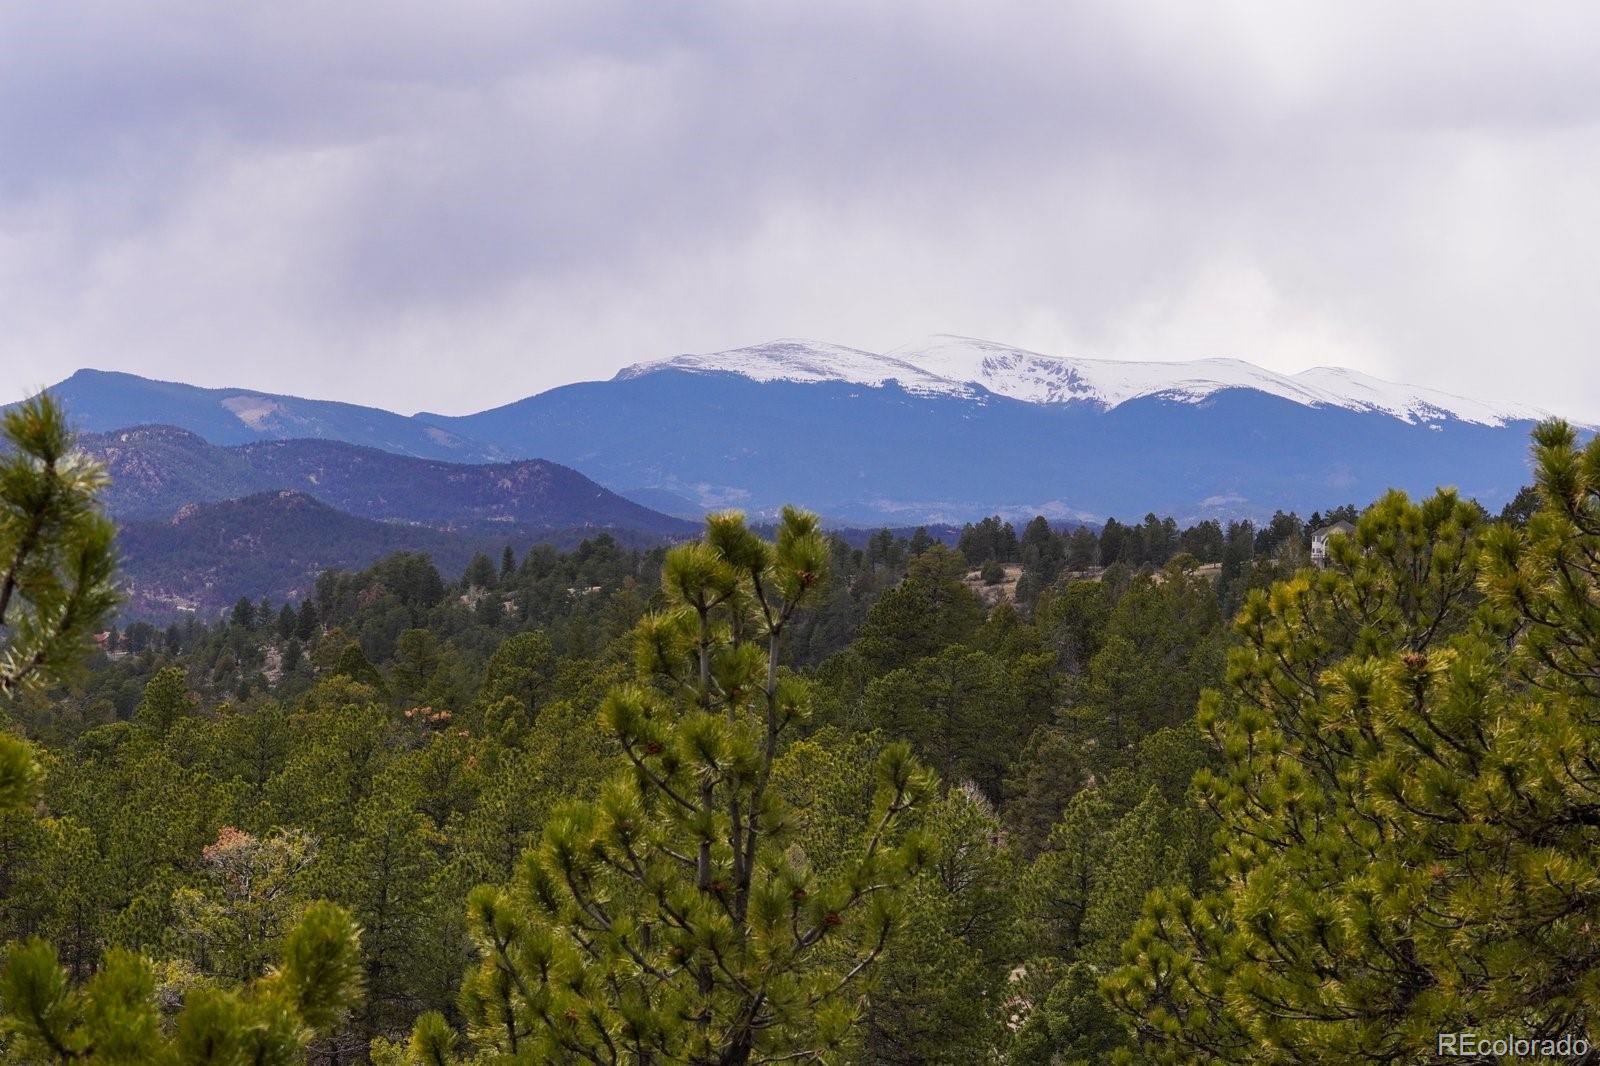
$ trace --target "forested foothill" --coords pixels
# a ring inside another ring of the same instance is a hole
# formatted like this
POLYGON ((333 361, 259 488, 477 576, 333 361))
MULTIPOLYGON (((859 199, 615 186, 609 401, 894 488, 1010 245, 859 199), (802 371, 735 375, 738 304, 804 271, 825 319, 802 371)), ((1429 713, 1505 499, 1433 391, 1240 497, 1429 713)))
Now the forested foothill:
POLYGON ((4 711, 0 779, 0 1054, 16 1062, 757 1063, 1401 1062, 1425 1058, 1440 1030, 1593 1033, 1600 974, 1600 450, 1551 422, 1534 439, 1538 485, 1497 516, 1448 492, 1248 522, 1109 521, 1099 528, 984 519, 950 544, 883 531, 853 545, 795 509, 757 530, 733 513, 711 515, 699 540, 646 550, 600 534, 569 551, 515 544, 448 574, 424 554, 398 553, 360 571, 326 571, 299 603, 241 601, 221 618, 158 627, 126 617, 101 630, 113 607, 114 534, 94 506, 101 474, 73 454, 61 415, 46 399, 11 412, 0 489, 4 711), (1355 524, 1311 567, 1310 533, 1337 520, 1355 524))

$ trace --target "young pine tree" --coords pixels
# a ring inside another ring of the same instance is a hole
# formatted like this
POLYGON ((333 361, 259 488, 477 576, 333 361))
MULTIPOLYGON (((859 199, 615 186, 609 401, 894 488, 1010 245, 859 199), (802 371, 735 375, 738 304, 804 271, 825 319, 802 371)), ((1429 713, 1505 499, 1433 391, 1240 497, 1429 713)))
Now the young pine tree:
POLYGON ((152 966, 145 958, 121 949, 108 950, 97 973, 82 988, 73 988, 50 943, 38 938, 9 946, 0 969, 0 1058, 11 1063, 78 1063, 288 1064, 302 1061, 312 1038, 332 1032, 361 994, 359 932, 347 913, 330 903, 312 904, 285 938, 282 964, 271 973, 237 990, 203 984, 190 991, 175 1018, 165 1025, 152 966))
MULTIPOLYGON (((76 669, 91 637, 115 602, 113 527, 97 508, 97 494, 107 481, 100 466, 75 450, 64 410, 50 397, 43 394, 8 411, 0 422, 0 605, 0 705, 20 688, 62 678, 76 669)), ((40 775, 33 751, 25 742, 0 730, 0 812, 25 809, 34 799, 40 775)))
MULTIPOLYGON (((645 618, 636 629, 637 681, 618 686, 602 701, 601 724, 621 748, 626 768, 594 802, 573 804, 554 815, 510 887, 474 890, 468 913, 483 960, 462 992, 473 1042, 485 1053, 528 1062, 738 1064, 819 1057, 853 1038, 869 973, 896 929, 896 899, 921 851, 902 831, 902 820, 929 793, 930 781, 902 745, 888 749, 877 768, 878 795, 865 835, 832 877, 816 877, 800 845, 785 838, 791 821, 771 784, 772 768, 786 734, 806 713, 806 684, 779 668, 784 631, 821 584, 828 552, 813 515, 785 510, 775 544, 758 539, 736 513, 711 516, 704 540, 672 549, 662 569, 668 609, 645 618)), ((417 1061, 448 1062, 457 1039, 436 1015, 422 1018, 405 1053, 417 1061)))
POLYGON ((64 410, 46 394, 17 405, 0 420, 0 569, 0 697, 9 695, 22 686, 61 676, 76 666, 91 637, 117 599, 112 580, 115 568, 114 528, 97 507, 97 494, 107 481, 102 467, 75 449, 64 410))
POLYGON ((1222 772, 1197 777, 1196 790, 1220 817, 1215 891, 1155 893, 1108 989, 1159 1062, 1398 1062, 1431 1059, 1439 1032, 1515 1033, 1533 1038, 1600 1037, 1600 951, 1600 539, 1600 443, 1579 451, 1570 428, 1552 422, 1535 434, 1542 506, 1522 530, 1507 522, 1484 526, 1480 511, 1444 492, 1418 506, 1393 493, 1365 515, 1351 538, 1334 538, 1330 567, 1252 594, 1239 620, 1240 645, 1229 660, 1227 696, 1206 698, 1200 714, 1225 759, 1222 772))

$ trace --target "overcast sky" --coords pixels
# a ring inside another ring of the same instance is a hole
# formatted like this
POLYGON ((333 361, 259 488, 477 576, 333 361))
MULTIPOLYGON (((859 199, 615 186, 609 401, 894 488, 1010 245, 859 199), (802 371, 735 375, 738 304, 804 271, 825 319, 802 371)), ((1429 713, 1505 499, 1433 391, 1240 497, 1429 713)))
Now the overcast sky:
POLYGON ((760 2, 683 4, 404 2, 110 3, 0 5, 0 400, 89 366, 375 404, 463 413, 646 359, 799 335, 880 350, 936 332, 965 333, 1057 354, 1139 359, 1235 356, 1283 371, 1334 364, 1471 395, 1526 400, 1572 416, 1600 421, 1600 8, 1594 5, 1071 3, 760 2))

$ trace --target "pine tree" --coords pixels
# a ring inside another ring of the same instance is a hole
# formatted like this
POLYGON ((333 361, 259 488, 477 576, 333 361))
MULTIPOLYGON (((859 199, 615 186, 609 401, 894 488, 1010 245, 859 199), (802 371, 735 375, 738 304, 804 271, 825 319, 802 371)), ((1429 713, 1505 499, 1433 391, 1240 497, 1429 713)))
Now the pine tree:
MULTIPOLYGON (((466 960, 458 895, 445 906, 434 897, 440 859, 432 844, 442 838, 414 808, 418 796, 390 783, 390 779, 356 811, 354 840, 329 859, 325 894, 348 906, 362 927, 365 1002, 354 1020, 363 1047, 376 1033, 401 1031, 415 1019, 417 1002, 427 1002, 428 991, 459 976, 466 960)), ((431 1003, 439 1005, 448 998, 435 996, 431 1003)))
POLYGON ((896 545, 894 536, 888 528, 880 528, 872 534, 868 541, 865 553, 865 561, 870 568, 895 563, 896 545))
POLYGON ((1011 685, 1003 664, 990 654, 954 644, 940 652, 879 677, 867 685, 863 709, 867 722, 889 735, 904 738, 944 777, 955 782, 972 781, 990 797, 998 796, 1005 766, 1022 746, 1033 724, 1017 711, 1011 685))
POLYGON ((186 677, 182 668, 173 666, 160 669, 146 686, 141 702, 136 712, 136 720, 159 733, 165 733, 182 717, 190 713, 192 706, 186 677))
POLYGON ((322 624, 320 613, 314 601, 309 599, 302 602, 296 623, 295 634, 302 642, 310 642, 316 639, 321 632, 322 624))
POLYGON ((488 590, 496 587, 496 571, 493 563, 486 554, 479 552, 473 556, 463 576, 463 585, 468 589, 488 590))
POLYGON ((485 706, 506 698, 514 700, 525 721, 531 721, 538 707, 548 698, 554 676, 556 661, 549 637, 539 632, 517 633, 503 641, 489 659, 478 701, 485 706))
POLYGON ((1519 527, 1525 527, 1534 514, 1540 509, 1541 500, 1537 487, 1525 485, 1521 487, 1515 496, 1502 509, 1499 516, 1500 520, 1519 527))
POLYGON ((1600 922, 1600 763, 1600 451, 1600 443, 1579 451, 1570 427, 1547 423, 1535 434, 1542 507, 1522 531, 1508 522, 1485 525, 1481 510, 1444 492, 1418 506, 1393 492, 1368 511, 1351 537, 1336 540, 1330 567, 1251 594, 1240 617, 1226 694, 1206 697, 1200 716, 1225 760, 1221 772, 1196 777, 1198 793, 1221 819, 1213 892, 1166 891, 1153 894, 1109 990, 1156 1058, 1186 1062, 1416 1061, 1432 1057, 1438 1032, 1465 1030, 1596 1037, 1600 962, 1593 947, 1600 922))
POLYGON ((928 861, 905 892, 903 931, 884 963, 871 992, 863 1043, 863 1060, 880 1066, 960 1064, 993 1061, 993 1052, 1002 1042, 1006 1017, 1001 1007, 1015 953, 1015 870, 1013 857, 1005 847, 992 808, 974 791, 954 787, 922 817, 929 844, 928 861))
POLYGON ((1208 816, 1183 800, 1183 791, 1195 766, 1195 737, 1168 730, 1151 735, 1141 746, 1136 769, 1121 768, 1077 792, 1017 888, 1023 940, 1033 954, 1022 966, 1009 1060, 1028 1064, 1104 1062, 1128 1043, 1127 1029, 1099 993, 1100 979, 1117 963, 1122 943, 1140 916, 1141 903, 1151 888, 1164 885, 1192 886, 1204 875, 1208 816))
POLYGON ((285 602, 279 612, 276 621, 276 635, 280 641, 286 641, 295 634, 297 627, 297 618, 295 610, 292 604, 285 602))
POLYGON ((1070 571, 1085 571, 1096 563, 1099 556, 1099 542, 1092 530, 1084 526, 1079 526, 1067 537, 1065 567, 1070 571))
POLYGON ((1224 535, 1220 523, 1213 519, 1203 521, 1185 530, 1180 538, 1179 549, 1195 557, 1198 562, 1205 563, 1219 562, 1223 559, 1225 544, 1224 535))
POLYGON ((357 642, 349 641, 344 644, 331 671, 332 677, 345 677, 351 680, 370 687, 376 692, 382 694, 387 690, 382 675, 366 656, 357 642))
POLYGON ((1098 538, 1097 555, 1101 565, 1108 566, 1120 561, 1127 561, 1128 547, 1133 532, 1115 518, 1109 518, 1104 525, 1098 538))
POLYGON ((305 901, 299 890, 317 850, 310 835, 299 829, 279 829, 260 837, 226 825, 200 855, 201 880, 198 884, 180 889, 174 894, 174 940, 199 972, 243 982, 264 974, 278 943, 305 901))
POLYGON ((911 560, 905 580, 885 592, 871 608, 856 643, 856 650, 876 673, 883 673, 934 654, 951 644, 970 641, 984 621, 985 613, 982 601, 961 582, 967 566, 960 555, 941 545, 933 545, 911 560))
MULTIPOLYGON (((704 540, 669 551, 661 575, 669 609, 643 619, 636 631, 638 681, 615 687, 602 703, 601 720, 628 764, 594 802, 572 804, 556 814, 510 887, 474 890, 468 916, 483 960, 463 991, 473 1042, 490 1051, 540 1061, 730 1064, 819 1056, 847 1041, 861 1011, 866 976, 897 928, 895 899, 919 852, 900 838, 902 821, 927 793, 931 782, 902 745, 888 748, 878 767, 878 796, 868 828, 831 878, 817 875, 800 847, 785 840, 791 820, 770 780, 784 736, 807 712, 808 687, 778 664, 784 631, 822 583, 828 552, 814 516, 787 509, 774 545, 755 536, 736 513, 711 516, 704 540)), ((430 1018, 414 1032, 411 1054, 421 1061, 446 1061, 451 1036, 430 1018)))
MULTIPOLYGON (((0 701, 15 696, 22 688, 62 679, 76 672, 92 635, 115 603, 113 527, 99 511, 97 497, 107 480, 101 467, 76 450, 63 410, 47 393, 17 405, 0 420, 0 590, 0 701)), ((25 810, 36 797, 42 774, 32 747, 20 739, 0 731, 0 813, 25 810)))
MULTIPOLYGON (((1215 595, 1207 580, 1183 571, 1176 562, 1163 571, 1135 578, 1110 610, 1076 693, 1080 706, 1073 709, 1080 722, 1092 724, 1103 767, 1132 749, 1140 737, 1189 719, 1202 687, 1221 671, 1220 623, 1215 595)), ((1077 606, 1097 604, 1093 593, 1072 589, 1077 606)))
POLYGON ((418 699, 429 681, 435 676, 442 661, 442 655, 437 635, 431 630, 415 628, 402 631, 396 639, 389 675, 397 692, 402 699, 414 702, 418 699))
POLYGON ((52 946, 41 938, 10 946, 0 970, 0 1047, 7 1061, 38 1063, 289 1063, 303 1060, 310 1039, 333 1031, 361 995, 357 928, 346 913, 331 904, 313 904, 285 939, 281 965, 270 975, 237 989, 201 986, 191 991, 169 1027, 164 1025, 151 963, 121 948, 109 951, 97 973, 81 988, 73 987, 52 946))
POLYGON ((47 394, 25 401, 5 413, 0 429, 0 583, 0 696, 9 696, 23 686, 53 679, 76 669, 92 635, 116 601, 113 578, 115 568, 114 529, 98 508, 97 495, 107 482, 102 468, 75 448, 64 410, 47 394))

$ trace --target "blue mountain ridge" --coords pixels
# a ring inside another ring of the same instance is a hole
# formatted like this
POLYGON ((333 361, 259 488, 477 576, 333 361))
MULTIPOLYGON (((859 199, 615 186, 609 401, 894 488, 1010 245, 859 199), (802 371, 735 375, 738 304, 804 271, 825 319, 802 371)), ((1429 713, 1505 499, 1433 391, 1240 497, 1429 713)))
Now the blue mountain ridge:
POLYGON ((66 404, 77 429, 99 434, 141 425, 167 425, 187 430, 216 445, 234 445, 281 439, 331 439, 421 458, 476 464, 503 458, 484 446, 417 419, 376 408, 354 404, 287 396, 239 388, 205 388, 181 383, 158 381, 123 372, 82 369, 49 390, 66 404))
POLYGON ((738 506, 762 513, 794 500, 841 521, 962 521, 990 513, 1078 518, 1168 512, 1185 519, 1214 515, 1269 515, 1277 509, 1308 511, 1344 501, 1368 501, 1391 486, 1421 494, 1448 484, 1494 508, 1529 481, 1527 421, 1493 427, 1457 420, 1412 424, 1384 414, 1303 405, 1249 389, 1225 389, 1198 403, 1146 396, 1105 411, 1092 403, 1035 404, 981 392, 971 397, 922 395, 888 384, 758 382, 734 373, 663 370, 624 379, 567 385, 491 411, 457 418, 428 417, 432 423, 513 454, 538 454, 575 467, 605 485, 645 485, 697 499, 704 506, 738 506))
POLYGON ((1527 420, 1493 426, 1447 417, 1408 421, 1385 413, 1299 403, 1250 388, 1224 388, 1195 403, 1154 394, 1106 408, 1094 402, 1034 403, 973 387, 962 394, 931 394, 888 383, 759 381, 738 373, 658 367, 602 381, 566 385, 471 416, 403 415, 357 405, 285 397, 239 389, 205 389, 98 371, 81 371, 54 388, 82 429, 103 432, 148 422, 180 427, 218 445, 308 437, 349 442, 408 456, 472 463, 538 458, 572 467, 607 488, 678 515, 733 505, 762 518, 791 502, 814 508, 834 523, 865 525, 968 521, 991 513, 1087 520, 1169 513, 1179 518, 1267 516, 1277 509, 1308 511, 1346 502, 1366 502, 1391 486, 1419 494, 1447 484, 1495 509, 1529 481, 1527 420))

